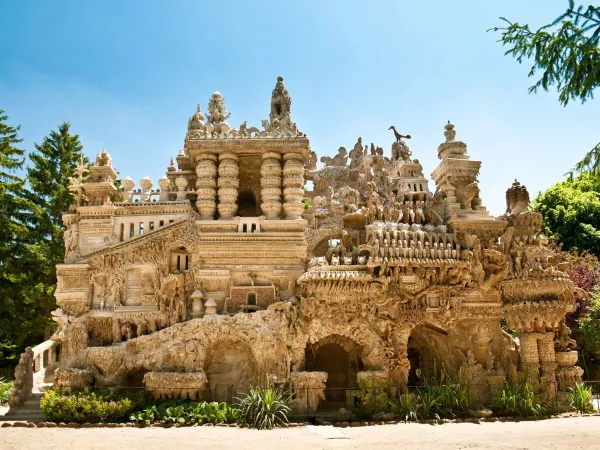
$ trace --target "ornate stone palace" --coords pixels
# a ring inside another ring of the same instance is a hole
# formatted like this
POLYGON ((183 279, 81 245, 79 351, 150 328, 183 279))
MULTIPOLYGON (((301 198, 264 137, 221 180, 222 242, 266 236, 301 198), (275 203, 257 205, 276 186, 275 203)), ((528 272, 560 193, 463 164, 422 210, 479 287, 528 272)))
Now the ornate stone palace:
POLYGON ((65 215, 65 263, 57 266, 56 313, 59 329, 51 340, 23 354, 18 370, 17 396, 50 381, 64 388, 94 383, 98 386, 144 386, 157 396, 195 397, 213 389, 242 389, 266 379, 296 389, 299 409, 316 409, 321 399, 341 400, 342 391, 322 389, 354 387, 359 379, 373 377, 401 392, 418 381, 417 373, 433 374, 442 368, 450 375, 473 386, 472 393, 484 404, 505 380, 530 379, 548 401, 561 396, 582 374, 564 318, 574 307, 574 287, 563 271, 565 263, 540 234, 541 215, 530 210, 528 190, 516 181, 506 193, 507 209, 502 217, 493 217, 483 206, 477 179, 481 163, 468 155, 466 143, 457 140, 454 124, 445 124, 445 140, 438 147, 439 164, 432 174, 435 187, 431 191, 420 164, 395 128, 390 158, 381 147, 363 145, 360 137, 349 153, 342 146, 335 157, 322 157, 323 168, 317 168, 317 156, 290 116, 291 99, 280 77, 272 93, 269 120, 263 120, 261 129, 243 124, 237 129, 230 126, 223 96, 217 92, 210 98, 206 117, 200 106, 189 120, 184 146, 158 181, 158 190, 147 176, 137 186, 128 176, 119 182, 109 153, 101 150, 92 166, 81 165, 71 185, 76 201, 65 215), (61 344, 60 359, 56 360, 56 347, 61 344), (515 330, 517 339, 502 329, 515 330), (304 189, 308 179, 315 189, 304 189))

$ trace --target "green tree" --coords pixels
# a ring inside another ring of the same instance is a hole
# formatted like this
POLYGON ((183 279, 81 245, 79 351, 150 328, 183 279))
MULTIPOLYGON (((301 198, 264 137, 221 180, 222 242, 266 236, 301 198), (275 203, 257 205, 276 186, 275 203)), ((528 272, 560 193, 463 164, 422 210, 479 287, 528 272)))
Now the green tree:
POLYGON ((62 214, 68 211, 74 200, 73 196, 69 189, 70 178, 76 175, 75 169, 82 156, 82 147, 78 135, 70 133, 70 124, 65 122, 45 137, 41 145, 35 144, 35 150, 29 154, 30 164, 27 170, 27 178, 30 189, 30 197, 35 204, 41 207, 37 209, 34 221, 35 247, 37 257, 36 266, 31 268, 34 273, 36 280, 40 281, 39 303, 42 307, 45 317, 49 317, 49 313, 55 306, 54 293, 56 282, 56 272, 55 265, 64 261, 64 250, 63 235, 65 228, 62 222, 62 214))
MULTIPOLYGON (((505 54, 515 57, 520 64, 525 60, 533 60, 528 76, 537 78, 536 82, 530 87, 529 92, 537 92, 540 87, 546 90, 555 87, 559 94, 559 102, 566 106, 569 102, 579 100, 583 102, 593 97, 593 92, 600 84, 600 7, 591 5, 587 6, 575 5, 574 1, 570 0, 566 11, 551 22, 535 30, 530 29, 529 25, 524 25, 501 18, 507 26, 491 28, 492 31, 501 32, 500 42, 509 48, 505 54)), ((584 155, 583 159, 570 171, 571 175, 584 172, 589 172, 600 178, 600 143, 584 155)))
POLYGON ((30 232, 35 206, 29 201, 24 180, 18 174, 24 163, 24 151, 17 146, 23 140, 18 137, 19 127, 10 126, 7 122, 8 116, 0 109, 0 366, 16 358, 21 348, 28 344, 32 331, 40 328, 39 314, 34 298, 28 295, 35 289, 35 284, 31 279, 29 270, 33 257, 31 242, 32 237, 30 232))
POLYGON ((533 209, 543 215, 542 229, 544 233, 554 240, 561 242, 566 250, 576 249, 588 251, 600 256, 600 180, 592 175, 584 173, 575 178, 554 184, 544 192, 540 193, 534 202, 533 209))

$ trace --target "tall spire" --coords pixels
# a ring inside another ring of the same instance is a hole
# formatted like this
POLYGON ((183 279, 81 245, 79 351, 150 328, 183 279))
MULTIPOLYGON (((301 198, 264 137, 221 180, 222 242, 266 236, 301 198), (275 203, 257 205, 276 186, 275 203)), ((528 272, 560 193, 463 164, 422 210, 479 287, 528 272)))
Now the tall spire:
POLYGON ((271 127, 274 123, 285 124, 291 122, 291 98, 283 82, 283 78, 279 76, 275 87, 272 92, 270 117, 271 127))

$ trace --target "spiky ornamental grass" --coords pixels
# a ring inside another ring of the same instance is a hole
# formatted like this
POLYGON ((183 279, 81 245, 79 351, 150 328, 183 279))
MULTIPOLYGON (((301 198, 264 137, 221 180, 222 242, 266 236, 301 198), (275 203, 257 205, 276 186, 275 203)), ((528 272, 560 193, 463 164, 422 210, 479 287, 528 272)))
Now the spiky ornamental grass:
POLYGON ((248 425, 259 430, 264 429, 272 429, 278 426, 288 423, 288 417, 291 412, 289 405, 289 394, 275 387, 255 387, 250 389, 248 393, 237 399, 242 418, 248 425))

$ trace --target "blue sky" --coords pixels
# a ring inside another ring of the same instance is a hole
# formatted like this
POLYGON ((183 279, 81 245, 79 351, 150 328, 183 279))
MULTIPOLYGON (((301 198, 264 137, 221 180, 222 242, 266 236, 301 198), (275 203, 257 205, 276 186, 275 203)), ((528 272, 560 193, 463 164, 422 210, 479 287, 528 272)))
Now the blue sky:
POLYGON ((388 127, 394 123, 400 132, 413 135, 409 145, 428 176, 438 163, 436 148, 443 140, 443 126, 449 118, 456 125, 457 137, 467 143, 470 157, 484 161, 480 176, 483 202, 496 216, 504 212, 504 192, 516 177, 534 194, 562 178, 564 173, 599 141, 600 101, 560 106, 555 92, 528 94, 527 66, 503 55, 504 50, 496 41, 498 36, 485 30, 499 24, 499 16, 536 25, 548 23, 566 8, 567 0, 445 1, 284 1, 114 0, 97 1, 31 0, 0 2, 0 109, 6 110, 12 124, 20 124, 24 148, 30 149, 62 121, 71 121, 73 131, 79 133, 87 154, 93 156, 105 146, 122 177, 128 175, 137 181, 147 174, 156 182, 184 142, 187 120, 200 102, 205 111, 209 96, 217 90, 224 94, 234 127, 247 119, 249 126, 260 126, 260 120, 268 117, 270 94, 278 75, 283 76, 293 101, 292 116, 320 156, 335 154, 340 145, 351 149, 359 135, 389 152, 393 136, 388 127))

